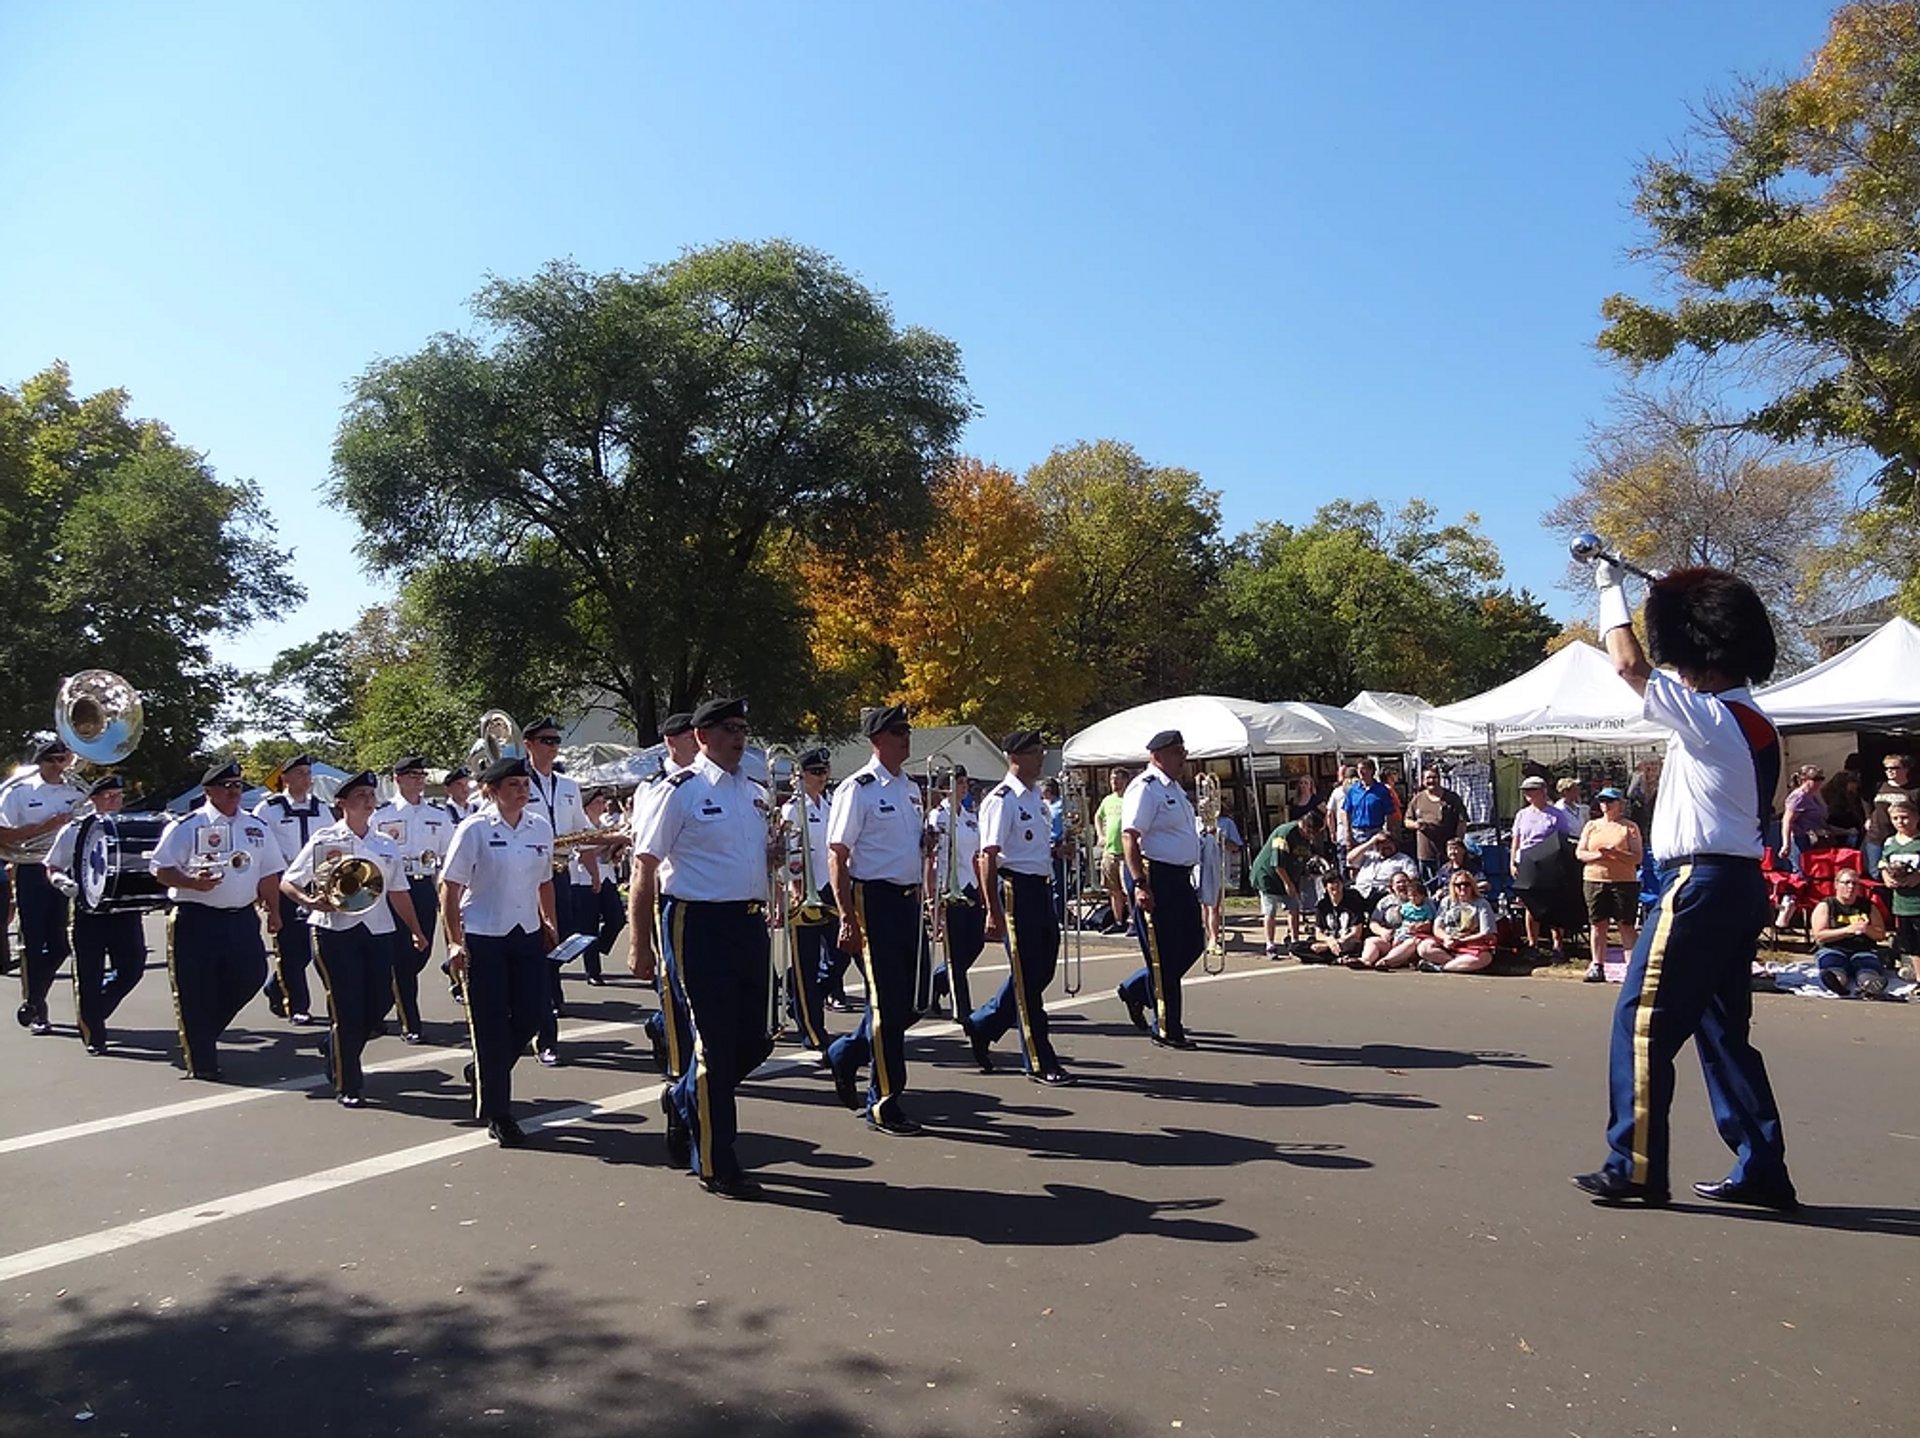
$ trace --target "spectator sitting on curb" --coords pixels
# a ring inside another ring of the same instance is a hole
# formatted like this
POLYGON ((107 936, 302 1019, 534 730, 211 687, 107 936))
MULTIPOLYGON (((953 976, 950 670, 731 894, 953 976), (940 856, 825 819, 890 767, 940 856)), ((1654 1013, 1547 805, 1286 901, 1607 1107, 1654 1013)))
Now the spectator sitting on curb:
POLYGON ((1493 963, 1497 932, 1492 908, 1479 894, 1471 875, 1457 871, 1450 881, 1450 887, 1438 905, 1432 936, 1419 944, 1419 967, 1422 972, 1466 973, 1483 971, 1493 963))
POLYGON ((1368 936, 1369 907, 1337 871, 1330 871, 1321 878, 1322 895, 1315 908, 1313 936, 1307 941, 1293 946, 1293 955, 1304 964, 1329 964, 1357 958, 1368 936))

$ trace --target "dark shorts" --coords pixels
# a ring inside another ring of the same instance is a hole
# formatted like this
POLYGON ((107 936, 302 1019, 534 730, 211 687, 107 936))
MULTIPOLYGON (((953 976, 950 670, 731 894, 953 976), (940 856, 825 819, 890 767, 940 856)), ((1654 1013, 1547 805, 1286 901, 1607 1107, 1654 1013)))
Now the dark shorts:
POLYGON ((1588 915, 1591 923, 1599 924, 1610 920, 1628 925, 1638 924, 1640 887, 1637 882, 1603 882, 1586 881, 1583 886, 1588 915))

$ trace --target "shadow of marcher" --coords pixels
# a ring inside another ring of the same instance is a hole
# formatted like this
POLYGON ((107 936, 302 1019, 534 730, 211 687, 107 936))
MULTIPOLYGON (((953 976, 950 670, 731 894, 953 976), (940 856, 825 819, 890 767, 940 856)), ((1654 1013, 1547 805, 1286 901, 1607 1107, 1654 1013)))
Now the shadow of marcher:
POLYGON ((1920 1209, 1864 1205, 1820 1205, 1804 1203, 1795 1211, 1786 1212, 1714 1202, 1710 1203, 1676 1203, 1671 1206, 1675 1212, 1716 1216, 1785 1227, 1809 1228, 1899 1237, 1920 1238, 1920 1209))
POLYGON ((1206 1051, 1287 1059, 1314 1066, 1341 1067, 1351 1066, 1379 1069, 1458 1069, 1484 1066, 1513 1069, 1547 1069, 1553 1066, 1515 1051, 1431 1048, 1389 1043, 1367 1043, 1352 1047, 1286 1043, 1268 1043, 1211 1035, 1195 1029, 1195 1037, 1204 1041, 1206 1051))

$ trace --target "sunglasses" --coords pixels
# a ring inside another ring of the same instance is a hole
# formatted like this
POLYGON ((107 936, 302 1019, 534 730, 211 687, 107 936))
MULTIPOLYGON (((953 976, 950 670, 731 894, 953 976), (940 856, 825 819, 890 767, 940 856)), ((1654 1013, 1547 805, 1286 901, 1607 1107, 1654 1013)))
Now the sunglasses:
POLYGON ((208 787, 220 790, 243 790, 246 786, 244 781, 235 780, 217 781, 208 787))
POLYGON ((883 732, 894 737, 910 737, 912 730, 910 725, 902 724, 887 727, 883 732))
POLYGON ((803 774, 818 776, 830 774, 830 768, 826 766, 804 766, 802 770, 803 774))
POLYGON ((720 732, 737 737, 744 737, 749 731, 749 725, 742 721, 728 721, 716 726, 720 732))
POLYGON ((561 742, 558 735, 541 735, 529 738, 526 742, 546 746, 556 746, 561 742))

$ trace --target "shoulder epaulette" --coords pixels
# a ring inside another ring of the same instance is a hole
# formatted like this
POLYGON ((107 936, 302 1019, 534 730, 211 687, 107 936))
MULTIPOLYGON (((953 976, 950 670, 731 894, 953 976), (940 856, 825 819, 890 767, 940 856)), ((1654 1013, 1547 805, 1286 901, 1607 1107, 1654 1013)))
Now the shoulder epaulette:
POLYGON ((766 781, 760 779, 752 775, 747 775, 748 780, 764 789, 769 787, 766 781))
POLYGON ((669 785, 678 786, 693 777, 693 770, 687 769, 680 771, 669 777, 666 781, 669 785))
POLYGON ((1013 791, 1010 785, 1003 783, 990 792, 992 797, 1006 798, 1012 795, 1013 791))
POLYGON ((870 772, 865 772, 855 776, 855 783, 862 785, 870 785, 876 781, 876 776, 870 772))

